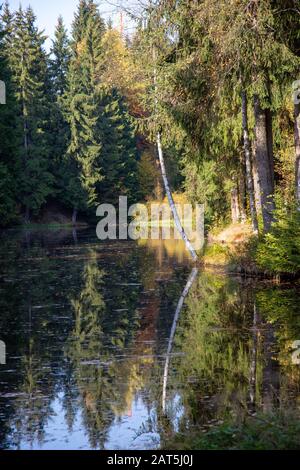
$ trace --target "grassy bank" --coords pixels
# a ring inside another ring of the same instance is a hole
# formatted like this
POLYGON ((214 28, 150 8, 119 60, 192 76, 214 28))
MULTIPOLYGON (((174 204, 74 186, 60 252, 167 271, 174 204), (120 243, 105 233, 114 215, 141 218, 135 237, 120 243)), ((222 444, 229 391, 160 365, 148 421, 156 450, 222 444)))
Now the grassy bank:
POLYGON ((206 430, 194 428, 190 433, 178 433, 163 443, 163 448, 169 450, 300 450, 300 427, 299 412, 295 411, 289 412, 280 412, 265 414, 259 414, 247 417, 240 423, 232 421, 223 423, 206 430))
POLYGON ((273 277, 278 279, 285 278, 291 278, 295 279, 300 277, 300 213, 297 209, 288 213, 281 211, 277 211, 277 221, 273 224, 269 233, 256 236, 253 235, 251 228, 248 224, 237 224, 229 226, 219 232, 217 231, 211 233, 202 254, 202 261, 204 265, 215 265, 222 266, 228 271, 238 272, 250 275, 262 275, 268 277, 273 277))

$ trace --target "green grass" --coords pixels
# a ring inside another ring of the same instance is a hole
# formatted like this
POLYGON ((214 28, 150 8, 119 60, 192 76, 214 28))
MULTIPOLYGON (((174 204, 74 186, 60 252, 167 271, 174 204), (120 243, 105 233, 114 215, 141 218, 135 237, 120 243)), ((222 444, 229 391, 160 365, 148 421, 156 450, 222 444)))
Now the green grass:
POLYGON ((248 416, 241 424, 230 422, 219 425, 206 432, 199 429, 186 434, 178 434, 165 443, 163 447, 169 450, 300 450, 300 426, 299 413, 290 411, 265 414, 258 414, 252 417, 248 416))
POLYGON ((206 245, 203 250, 203 254, 202 258, 204 263, 207 265, 219 265, 223 266, 228 264, 230 260, 230 251, 228 247, 220 244, 214 243, 215 244, 206 245))

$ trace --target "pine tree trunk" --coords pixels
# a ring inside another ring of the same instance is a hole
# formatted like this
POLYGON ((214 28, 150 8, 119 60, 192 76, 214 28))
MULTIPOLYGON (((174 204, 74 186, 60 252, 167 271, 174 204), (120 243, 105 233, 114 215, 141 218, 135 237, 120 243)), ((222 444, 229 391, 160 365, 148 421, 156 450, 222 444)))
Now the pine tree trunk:
POLYGON ((246 190, 245 179, 244 174, 241 174, 239 180, 239 206, 240 222, 245 223, 247 219, 246 202, 246 190))
POLYGON ((295 188, 296 200, 300 208, 300 104, 296 103, 294 108, 295 124, 294 130, 295 140, 295 149, 296 153, 295 168, 295 188))
POLYGON ((252 223, 253 231, 256 235, 258 232, 258 225, 257 214, 255 205, 254 184, 252 175, 251 152, 251 148, 249 135, 248 116, 247 107, 248 107, 246 91, 242 91, 242 116, 243 126, 244 148, 245 157, 246 177, 247 191, 249 196, 250 206, 251 219, 252 223))
POLYGON ((239 222, 240 220, 240 216, 239 201, 238 192, 237 188, 233 188, 231 192, 231 207, 232 223, 235 224, 239 222))
POLYGON ((75 226, 77 222, 77 216, 78 212, 76 208, 73 209, 72 222, 73 226, 75 226))
POLYGON ((157 142, 158 154, 161 168, 162 176, 166 192, 174 219, 177 228, 182 238, 194 261, 198 261, 198 257, 192 245, 185 232, 180 220, 178 213, 169 184, 167 176, 162 148, 161 141, 161 136, 159 132, 157 135, 157 142))
POLYGON ((271 132, 269 120, 266 111, 261 108, 259 97, 255 94, 254 99, 255 133, 255 151, 258 175, 260 186, 260 197, 264 227, 264 231, 268 232, 274 219, 273 213, 275 208, 274 197, 274 174, 273 153, 270 154, 271 150, 270 137, 270 132, 271 132))
MULTIPOLYGON (((272 112, 269 108, 265 110, 266 116, 266 121, 267 137, 268 147, 269 159, 270 173, 272 180, 273 190, 273 194, 274 192, 275 187, 274 168, 274 151, 273 146, 274 148, 273 137, 273 117, 272 112)), ((271 101, 272 97, 271 96, 271 87, 270 80, 268 77, 267 81, 267 85, 268 93, 270 101, 271 101)))
POLYGON ((266 117, 266 121, 267 139, 268 146, 269 164, 271 181, 273 189, 273 194, 274 192, 275 187, 274 174, 274 160, 273 139, 273 119, 272 112, 268 109, 265 110, 266 117))
POLYGON ((260 184, 257 167, 256 156, 256 152, 255 150, 256 146, 254 141, 254 143, 252 153, 252 168, 253 180, 254 188, 255 204, 257 215, 261 215, 262 213, 261 205, 260 190, 260 184))

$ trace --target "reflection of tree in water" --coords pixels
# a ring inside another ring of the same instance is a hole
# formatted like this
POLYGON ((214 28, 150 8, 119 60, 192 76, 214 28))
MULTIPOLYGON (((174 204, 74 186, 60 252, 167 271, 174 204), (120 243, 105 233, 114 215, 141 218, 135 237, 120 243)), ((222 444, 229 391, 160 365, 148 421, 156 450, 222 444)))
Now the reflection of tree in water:
MULTIPOLYGON (((176 365, 170 378, 170 395, 172 391, 172 379, 174 382, 173 403, 178 391, 178 383, 182 384, 180 394, 185 413, 179 420, 179 429, 186 433, 192 424, 206 428, 221 420, 234 416, 241 420, 246 413, 250 413, 260 410, 271 410, 283 404, 288 407, 292 406, 291 397, 295 399, 299 397, 299 369, 291 364, 291 343, 300 336, 300 324, 295 291, 278 288, 263 288, 214 274, 202 273, 188 298, 186 311, 183 315, 177 330, 176 341, 178 350, 184 353, 184 358, 173 359, 176 365)), ((161 415, 160 422, 163 439, 172 432, 174 417, 170 416, 168 421, 161 415)))
POLYGON ((4 396, 1 400, 1 415, 0 420, 1 436, 0 447, 19 447, 22 441, 31 446, 37 442, 42 444, 45 439, 45 428, 53 414, 51 407, 63 376, 62 347, 71 326, 66 303, 66 292, 70 293, 78 285, 81 273, 76 264, 66 266, 59 258, 50 256, 47 245, 41 247, 41 241, 33 238, 28 245, 21 234, 10 238, 2 245, 0 254, 1 260, 0 265, 3 271, 3 276, 7 279, 0 297, 0 331, 4 332, 4 339, 8 347, 8 368, 14 368, 10 373, 0 372, 0 379, 4 384, 1 391, 4 396), (69 285, 71 276, 74 285, 69 285))
POLYGON ((84 425, 88 433, 91 446, 95 448, 104 448, 108 433, 117 413, 125 412, 128 405, 127 395, 131 386, 130 381, 135 375, 133 370, 128 370, 123 358, 138 326, 138 317, 136 311, 136 304, 139 292, 139 285, 128 284, 124 283, 126 267, 121 260, 117 261, 117 266, 109 272, 109 277, 98 265, 97 259, 92 255, 84 268, 82 292, 72 302, 75 319, 74 328, 67 345, 66 354, 72 364, 77 388, 79 393, 78 404, 81 408, 84 425), (107 294, 108 298, 104 300, 107 294))
MULTIPOLYGON (((14 444, 18 449, 21 442, 26 435, 26 440, 30 447, 36 442, 42 444, 45 439, 45 427, 50 417, 54 415, 54 411, 51 408, 51 398, 53 398, 53 385, 50 378, 48 383, 45 383, 45 375, 46 371, 45 364, 41 362, 40 354, 35 351, 34 339, 30 339, 29 344, 29 352, 22 358, 23 382, 19 392, 19 396, 16 400, 15 406, 16 412, 13 419, 14 436, 13 437, 14 444)), ((47 372, 49 373, 50 367, 47 372)))
POLYGON ((287 406, 300 396, 300 368, 292 364, 292 343, 300 338, 298 303, 299 293, 296 288, 263 287, 208 273, 202 273, 189 294, 177 325, 173 352, 185 354, 172 357, 167 387, 167 395, 171 411, 167 419, 161 411, 162 381, 168 340, 177 303, 189 274, 188 266, 179 266, 162 251, 159 264, 148 248, 117 244, 105 254, 99 245, 87 245, 48 247, 45 240, 31 239, 28 245, 12 239, 3 245, 0 254, 0 324, 1 338, 9 345, 10 355, 17 358, 12 364, 14 372, 0 375, 2 381, 0 447, 17 447, 22 441, 34 445, 45 440, 45 429, 54 413, 50 406, 58 396, 61 400, 69 433, 73 431, 75 420, 80 411, 92 448, 104 448, 111 425, 123 416, 131 416, 134 398, 141 398, 155 422, 150 430, 160 429, 162 437, 174 431, 175 413, 184 432, 193 424, 207 425, 230 414, 241 414, 244 409, 252 412, 266 406, 287 406), (183 406, 184 414, 177 413, 183 406))
MULTIPOLYGON (((163 328, 169 333, 168 327, 172 320, 170 309, 175 310, 182 287, 176 282, 185 283, 186 272, 181 272, 174 277, 174 269, 167 265, 161 272, 148 252, 140 250, 129 257, 114 258, 114 264, 108 264, 106 273, 101 269, 95 256, 91 253, 83 271, 83 286, 80 294, 72 299, 75 323, 72 334, 68 340, 66 355, 71 365, 79 394, 77 401, 77 409, 81 409, 85 428, 89 434, 90 445, 94 448, 104 448, 110 428, 113 422, 125 415, 131 416, 133 399, 142 393, 144 405, 150 409, 154 403, 148 398, 148 391, 156 389, 155 395, 161 394, 160 386, 161 378, 160 366, 154 358, 156 353, 162 352, 157 342, 157 332, 161 322, 166 323, 163 328), (160 318, 161 297, 164 297, 163 308, 164 319, 160 318)), ((74 417, 74 407, 69 406, 67 414, 71 424, 74 417)), ((65 394, 70 395, 70 390, 65 387, 65 394)))
MULTIPOLYGON (((247 408, 249 399, 249 380, 251 364, 251 336, 248 331, 252 326, 251 310, 253 303, 249 297, 247 289, 240 289, 236 282, 231 282, 228 278, 207 273, 202 273, 188 298, 186 312, 179 325, 176 337, 177 348, 184 353, 183 357, 175 361, 177 373, 172 375, 175 381, 183 384, 182 397, 185 413, 180 423, 183 429, 190 423, 208 425, 214 420, 222 419, 229 413, 240 413, 243 408, 247 408)), ((256 382, 261 382, 261 365, 259 352, 256 370, 256 382)))
POLYGON ((262 321, 268 325, 269 330, 272 328, 275 344, 271 350, 272 358, 276 357, 276 361, 278 365, 278 371, 275 378, 277 383, 272 387, 280 390, 279 401, 280 406, 287 407, 292 406, 292 403, 300 401, 300 367, 293 363, 293 342, 300 340, 300 324, 299 305, 298 301, 300 292, 298 287, 287 286, 287 287, 274 286, 268 288, 260 289, 256 294, 258 308, 262 321))

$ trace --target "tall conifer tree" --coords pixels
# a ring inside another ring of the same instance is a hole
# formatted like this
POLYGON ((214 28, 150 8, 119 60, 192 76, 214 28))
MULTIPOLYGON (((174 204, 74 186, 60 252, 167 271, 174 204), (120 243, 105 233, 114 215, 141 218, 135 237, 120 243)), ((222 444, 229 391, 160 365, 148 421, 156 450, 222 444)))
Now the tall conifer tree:
POLYGON ((95 206, 97 199, 96 185, 101 179, 101 168, 99 164, 99 159, 101 148, 101 140, 97 130, 99 95, 97 83, 97 69, 101 54, 101 40, 104 30, 104 24, 94 2, 81 0, 73 23, 72 40, 72 54, 68 76, 68 88, 66 94, 66 98, 71 136, 68 152, 70 172, 71 176, 69 180, 67 191, 67 201, 73 208, 73 222, 75 222, 78 210, 86 210, 95 206))
POLYGON ((136 198, 137 188, 137 152, 134 126, 123 98, 120 95, 116 89, 103 90, 103 96, 101 102, 101 117, 99 124, 102 140, 101 162, 103 171, 103 180, 100 184, 98 189, 100 199, 105 202, 113 203, 117 203, 119 195, 126 195, 131 202, 137 202, 136 198))
POLYGON ((20 183, 20 193, 21 203, 25 210, 25 220, 29 223, 31 212, 37 214, 47 199, 52 190, 53 179, 49 171, 49 143, 47 130, 49 115, 49 91, 50 83, 47 65, 47 56, 43 46, 46 38, 37 28, 35 24, 36 18, 30 6, 25 12, 21 7, 16 13, 13 24, 12 47, 10 59, 10 64, 13 74, 14 86, 17 105, 17 123, 19 132, 21 136, 20 147, 20 154, 22 162, 22 177, 20 183))
POLYGON ((67 187, 69 182, 68 177, 69 170, 66 155, 70 140, 70 130, 66 115, 66 106, 64 97, 67 89, 67 77, 71 56, 70 42, 68 36, 62 17, 60 16, 57 23, 55 34, 51 50, 50 70, 51 82, 51 113, 49 125, 50 129, 51 160, 50 165, 51 172, 54 176, 55 180, 55 198, 66 205, 66 197, 67 187))
POLYGON ((17 178, 20 176, 17 156, 15 124, 15 102, 13 94, 11 75, 8 62, 8 46, 10 41, 12 16, 6 3, 4 8, 2 17, 0 17, 0 78, 3 91, 6 104, 0 104, 0 226, 5 226, 10 223, 16 218, 17 210, 16 200, 17 200, 18 183, 17 178))

